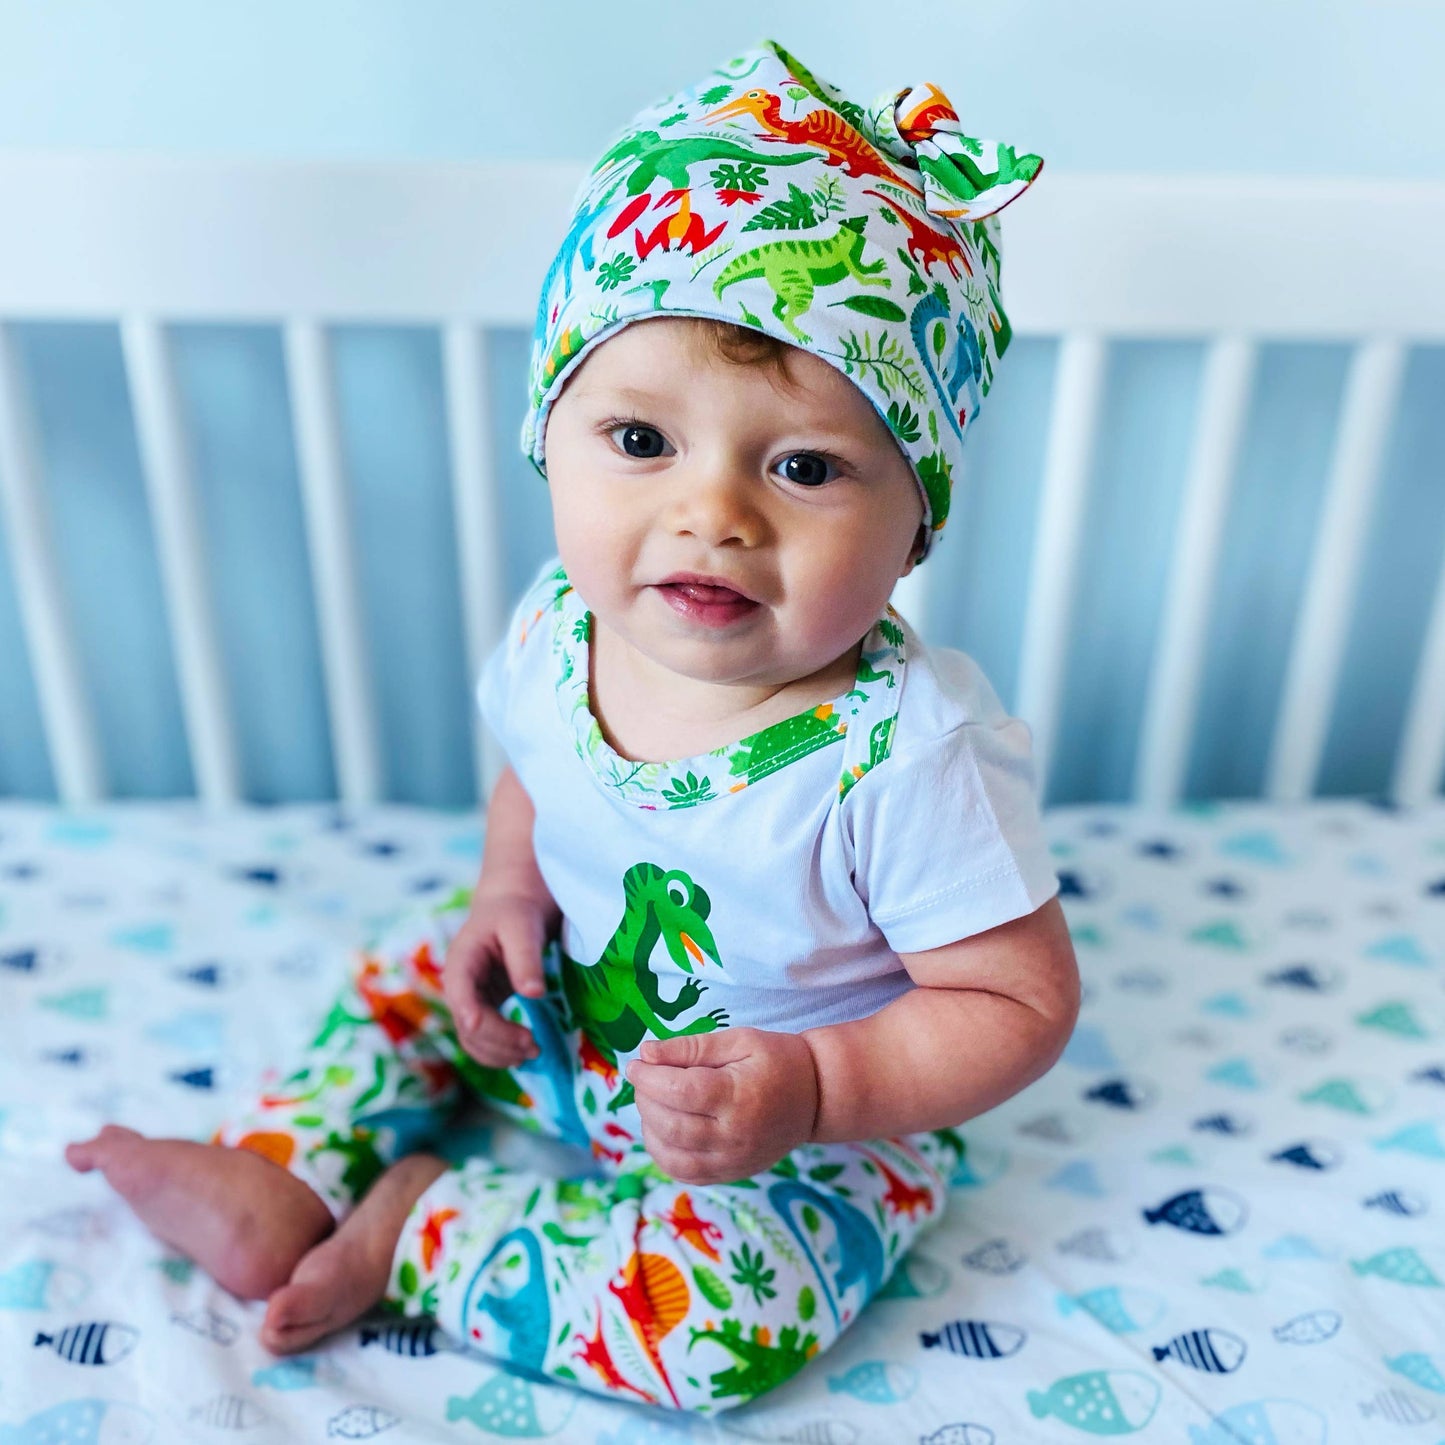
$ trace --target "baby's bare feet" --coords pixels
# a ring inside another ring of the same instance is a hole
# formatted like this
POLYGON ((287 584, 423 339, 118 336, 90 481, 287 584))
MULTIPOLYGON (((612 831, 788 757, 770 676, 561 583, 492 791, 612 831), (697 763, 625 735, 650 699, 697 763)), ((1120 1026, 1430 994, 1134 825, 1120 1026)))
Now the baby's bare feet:
POLYGON ((288 1280, 298 1261, 333 1228, 332 1216, 323 1202, 304 1182, 256 1152, 177 1139, 150 1139, 128 1128, 108 1124, 94 1138, 68 1145, 64 1154, 71 1167, 83 1173, 97 1168, 153 1234, 199 1264, 219 1285, 243 1299, 264 1299, 288 1280))
POLYGON ((414 1154, 395 1162, 374 1184, 355 1209, 330 1236, 311 1249, 297 1265, 289 1283, 272 1294, 260 1332, 261 1343, 275 1354, 295 1353, 363 1316, 382 1299, 389 1281, 393 1257, 404 1222, 422 1193, 449 1167, 433 1155, 414 1154))

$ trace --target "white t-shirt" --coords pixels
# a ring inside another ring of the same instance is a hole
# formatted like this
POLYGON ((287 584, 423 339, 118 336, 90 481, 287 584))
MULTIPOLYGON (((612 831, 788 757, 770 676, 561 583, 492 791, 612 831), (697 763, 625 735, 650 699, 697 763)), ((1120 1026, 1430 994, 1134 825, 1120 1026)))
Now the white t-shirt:
MULTIPOLYGON (((865 639, 855 690, 724 748, 666 763, 628 761, 607 744, 588 704, 590 613, 554 558, 530 586, 477 684, 478 703, 536 809, 534 844, 540 870, 562 913, 561 950, 595 980, 603 1009, 635 1010, 659 1036, 745 1025, 791 1032, 870 1015, 913 985, 896 954, 932 949, 1033 912, 1059 889, 1037 808, 1028 726, 1007 714, 976 662, 958 650, 926 647, 891 605, 865 639)), ((623 1028, 615 1055, 623 1062, 637 1052, 623 1028)))

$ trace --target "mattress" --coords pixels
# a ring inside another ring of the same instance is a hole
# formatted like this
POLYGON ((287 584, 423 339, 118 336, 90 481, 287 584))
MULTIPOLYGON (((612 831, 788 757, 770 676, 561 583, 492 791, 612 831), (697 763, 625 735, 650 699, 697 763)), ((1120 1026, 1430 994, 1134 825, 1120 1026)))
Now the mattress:
MULTIPOLYGON (((115 804, 82 813, 8 803, 0 815, 0 1445, 174 1441, 473 1440, 546 1437, 607 1445, 749 1439, 838 1444, 1001 1445, 1123 1437, 1188 1445, 1316 1445, 1445 1438, 1445 804, 1404 811, 1360 799, 1287 806, 1229 802, 1154 812, 1095 805, 1050 810, 1046 822, 1086 986, 1080 1022, 1061 1062, 1029 1089, 964 1128, 969 1145, 945 1215, 850 1331, 788 1384, 744 1409, 693 1421, 515 1377, 476 1354, 413 1354, 395 1334, 358 1325, 298 1359, 272 1358, 254 1338, 264 1305, 240 1303, 150 1237, 98 1177, 70 1173, 60 1149, 109 1119, 155 1133, 201 1136, 277 1057, 301 1045, 357 943, 400 909, 476 876, 482 831, 473 817, 391 806, 350 812, 316 804, 209 814, 192 804, 115 804)), ((481 1120, 460 1144, 560 1168, 568 1162, 504 1126, 481 1120)))

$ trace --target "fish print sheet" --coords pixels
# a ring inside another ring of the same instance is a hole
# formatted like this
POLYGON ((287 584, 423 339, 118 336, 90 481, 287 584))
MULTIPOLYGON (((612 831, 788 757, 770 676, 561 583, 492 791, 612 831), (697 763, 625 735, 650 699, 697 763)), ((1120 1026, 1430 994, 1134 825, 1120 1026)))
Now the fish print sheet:
MULTIPOLYGON (((772 1395, 711 1421, 693 1421, 512 1376, 422 1323, 369 1319, 300 1358, 273 1358, 254 1339, 263 1306, 238 1302, 151 1238, 100 1180, 66 1170, 61 1146, 111 1120, 154 1132, 202 1136, 275 1057, 300 1044, 329 998, 351 947, 398 909, 476 876, 482 828, 469 816, 390 806, 348 813, 316 804, 208 815, 191 804, 118 804, 81 813, 9 803, 0 813, 0 1445, 145 1445, 149 1442, 552 1439, 609 1445, 765 1440, 825 1445, 1015 1445, 1111 1438, 1196 1445, 1342 1445, 1445 1440, 1445 804, 1404 811, 1356 799, 1283 806, 1235 802, 1155 812, 1095 805, 1051 810, 1047 823, 1087 994, 1066 1055, 1042 1081, 964 1129, 971 1148, 954 1179, 948 1214, 839 1344, 772 1395)), ((479 1117, 456 1146, 575 1170, 579 1158, 479 1117)))

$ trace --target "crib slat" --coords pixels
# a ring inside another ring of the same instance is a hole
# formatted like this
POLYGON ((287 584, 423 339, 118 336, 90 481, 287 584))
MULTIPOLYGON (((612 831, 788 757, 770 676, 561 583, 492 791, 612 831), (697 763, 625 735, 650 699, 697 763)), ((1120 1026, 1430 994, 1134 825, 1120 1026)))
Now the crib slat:
POLYGON ((241 797, 239 761, 212 600, 206 579, 205 549, 168 346, 160 325, 150 316, 128 316, 121 320, 121 338, 163 582, 188 738, 199 797, 211 807, 234 805, 241 797))
POLYGON ((60 800, 67 805, 86 805, 100 800, 107 791, 94 717, 84 684, 41 491, 39 454, 15 348, 6 326, 0 322, 0 504, 45 734, 60 800))
POLYGON ((319 324, 306 318, 287 321, 284 334, 288 381, 295 426, 310 558, 319 618, 333 746, 340 796, 347 804, 360 805, 379 801, 382 792, 381 765, 372 681, 363 628, 354 536, 341 456, 340 437, 328 342, 319 324))
POLYGON ((1404 346, 1395 339, 1374 339, 1355 348, 1348 373, 1323 514, 1291 650, 1267 771, 1266 795, 1273 800, 1301 801, 1313 793, 1333 708, 1367 528, 1403 374, 1404 346))
POLYGON ((1445 564, 1441 572, 1398 752, 1391 797, 1401 805, 1416 806, 1434 796, 1442 786, 1445 769, 1445 564))
POLYGON ((1076 568, 1102 391, 1106 351, 1105 339, 1094 333, 1070 333, 1061 341, 1043 476, 1021 654, 1016 714, 1025 719, 1032 731, 1038 791, 1044 799, 1060 705, 1076 568))
MULTIPOLYGON (((474 682, 485 659, 502 634, 505 623, 504 553, 498 487, 491 447, 493 424, 487 380, 488 341, 485 332, 470 322, 452 322, 444 330, 444 371, 449 432, 452 444, 453 503, 456 517, 464 623, 470 679, 474 682)), ((505 762, 498 744, 490 738, 473 703, 471 710, 479 803, 485 804, 505 762)))
POLYGON ((1256 366, 1257 350, 1252 341, 1234 335, 1211 342, 1206 356, 1197 420, 1176 536, 1166 602, 1152 668, 1136 766, 1134 800, 1158 809, 1172 806, 1181 798, 1194 732, 1206 644, 1210 597, 1214 586, 1226 514, 1256 366))

